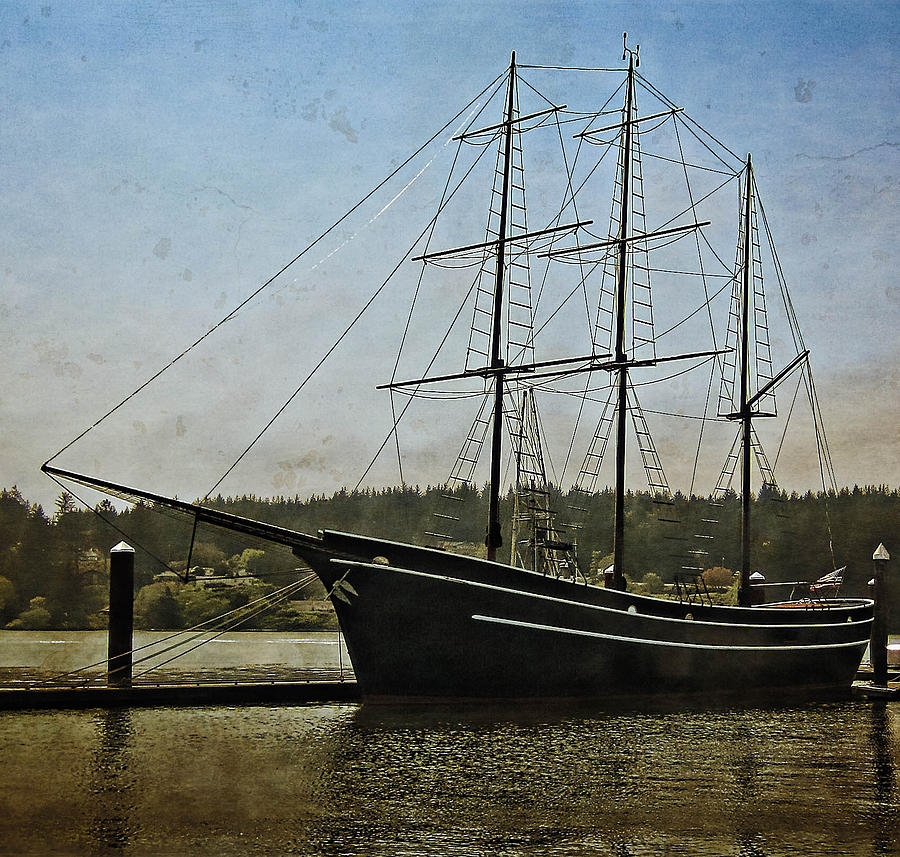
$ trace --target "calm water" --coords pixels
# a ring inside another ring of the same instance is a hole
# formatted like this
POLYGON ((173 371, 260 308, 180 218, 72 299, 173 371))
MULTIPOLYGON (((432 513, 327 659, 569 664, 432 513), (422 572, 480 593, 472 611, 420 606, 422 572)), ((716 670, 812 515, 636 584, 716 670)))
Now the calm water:
MULTIPOLYGON (((0 854, 242 855, 253 854, 390 855, 887 855, 900 853, 900 705, 849 701, 770 708, 680 708, 643 711, 547 706, 388 708, 351 705, 0 713, 0 763, 5 781, 0 792, 0 854)), ((319 665, 334 666, 335 634, 263 634, 249 635, 245 652, 255 653, 265 667, 291 668, 281 653, 305 646, 304 666, 315 666, 309 653, 320 649, 319 665), (259 658, 266 638, 280 654, 259 658)), ((10 634, 0 634, 0 666, 9 663, 10 634)), ((221 644, 227 666, 233 666, 235 645, 221 644)), ((37 644, 74 650, 76 644, 37 644)))
MULTIPOLYGON (((328 677, 353 676, 346 648, 336 632, 297 632, 283 633, 264 631, 211 634, 136 631, 134 635, 133 674, 136 683, 163 683, 175 681, 226 681, 289 680, 317 674, 328 677)), ((106 683, 107 632, 0 631, 0 686, 20 686, 39 682, 66 683, 106 683)))

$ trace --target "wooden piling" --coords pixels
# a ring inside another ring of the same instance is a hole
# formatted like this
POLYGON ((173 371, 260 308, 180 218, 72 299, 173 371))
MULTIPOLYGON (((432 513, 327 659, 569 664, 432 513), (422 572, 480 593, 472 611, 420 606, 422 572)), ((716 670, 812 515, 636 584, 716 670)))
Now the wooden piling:
POLYGON ((123 541, 111 548, 110 556, 109 609, 107 679, 108 686, 123 687, 130 687, 132 683, 133 617, 133 598, 135 550, 123 541))
POLYGON ((887 687, 887 622, 888 606, 886 596, 886 588, 884 578, 885 567, 890 559, 890 555, 882 543, 873 554, 874 576, 873 582, 874 612, 874 616, 870 640, 870 660, 873 670, 873 684, 882 687, 887 687))

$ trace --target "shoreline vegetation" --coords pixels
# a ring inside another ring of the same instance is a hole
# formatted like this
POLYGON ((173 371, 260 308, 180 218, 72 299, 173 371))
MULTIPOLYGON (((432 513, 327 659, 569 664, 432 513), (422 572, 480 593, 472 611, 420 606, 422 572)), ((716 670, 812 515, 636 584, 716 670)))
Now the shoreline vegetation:
MULTIPOLYGON (((105 500, 94 509, 79 509, 72 495, 61 493, 52 516, 12 488, 0 490, 0 628, 12 630, 101 630, 107 627, 109 548, 123 539, 136 548, 134 628, 150 630, 178 630, 196 626, 272 594, 309 573, 288 549, 262 542, 248 547, 248 538, 201 524, 194 534, 192 520, 168 516, 141 504, 123 511, 105 500)), ((900 516, 900 490, 882 486, 845 488, 836 494, 765 491, 753 500, 753 564, 770 582, 814 580, 836 567, 847 566, 842 594, 866 596, 873 549, 894 536, 900 516)), ((435 541, 426 536, 446 488, 409 486, 300 498, 218 497, 208 502, 211 507, 310 533, 329 528, 427 544, 435 541)), ((678 519, 677 535, 645 492, 629 492, 626 508, 629 538, 625 571, 631 591, 654 595, 671 594, 674 577, 682 572, 690 534, 701 532, 710 512, 710 498, 676 494, 665 516, 678 519)), ((733 570, 739 566, 739 499, 730 494, 716 510, 718 534, 704 546, 703 578, 715 603, 732 603, 735 587, 733 570)), ((315 579, 270 609, 240 624, 241 630, 335 630, 338 623, 323 586, 315 579)), ((577 530, 579 577, 598 584, 612 559, 613 494, 608 490, 591 495, 581 529, 577 530)), ((481 556, 487 492, 468 489, 460 499, 459 540, 438 546, 481 556)), ((564 522, 569 497, 556 490, 550 500, 564 522)), ((503 499, 507 519, 512 512, 512 492, 503 499)), ((497 559, 508 561, 508 544, 497 559)))

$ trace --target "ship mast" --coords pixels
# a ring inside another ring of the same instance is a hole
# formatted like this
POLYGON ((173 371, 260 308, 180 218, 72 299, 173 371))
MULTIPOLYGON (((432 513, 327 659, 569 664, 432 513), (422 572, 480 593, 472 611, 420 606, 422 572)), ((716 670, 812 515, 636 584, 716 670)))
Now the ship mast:
MULTIPOLYGON (((662 113, 641 117, 635 117, 635 69, 639 64, 639 46, 633 51, 625 42, 623 59, 628 58, 625 102, 623 111, 621 145, 621 199, 619 210, 618 235, 603 241, 550 251, 551 258, 576 257, 588 251, 615 249, 616 261, 613 308, 615 313, 615 345, 613 359, 608 362, 594 362, 589 368, 593 370, 605 370, 615 375, 614 393, 616 402, 614 560, 611 587, 625 591, 625 496, 626 432, 628 405, 629 367, 655 367, 658 363, 717 355, 724 352, 714 350, 643 359, 629 358, 626 343, 628 275, 632 245, 660 236, 671 236, 696 230, 706 225, 710 221, 696 221, 673 227, 635 233, 631 224, 632 206, 633 162, 635 146, 635 128, 639 122, 681 112, 681 108, 672 108, 662 113)), ((610 131, 612 126, 584 131, 575 136, 588 137, 610 131)), ((594 466, 598 468, 603 454, 588 453, 598 461, 594 466)))
POLYGON ((508 237, 507 217, 512 161, 514 96, 515 89, 516 69, 515 52, 513 50, 510 64, 507 102, 503 131, 505 135, 499 230, 496 252, 496 268, 493 307, 490 368, 494 371, 494 397, 489 488, 489 513, 486 541, 488 560, 495 560, 497 551, 502 544, 501 526, 499 514, 503 425, 504 363, 501 353, 501 338, 506 245, 508 237))
POLYGON ((735 281, 728 335, 739 361, 739 382, 737 378, 738 363, 728 363, 735 373, 727 383, 723 372, 723 392, 735 410, 723 416, 740 424, 735 443, 740 442, 740 454, 736 456, 732 452, 720 478, 720 488, 730 484, 738 458, 741 464, 741 558, 738 602, 739 606, 751 606, 751 459, 755 453, 763 478, 763 485, 775 486, 774 475, 753 428, 753 418, 776 416, 773 397, 771 410, 759 407, 782 381, 807 359, 809 352, 804 349, 773 377, 768 352, 768 335, 762 340, 766 356, 760 357, 759 325, 766 329, 764 300, 760 305, 753 278, 761 276, 761 271, 754 269, 760 262, 753 252, 758 245, 754 236, 754 186, 752 156, 748 154, 744 172, 745 180, 744 194, 740 202, 740 233, 743 237, 743 247, 739 242, 735 273, 735 281), (756 333, 756 353, 751 353, 751 331, 756 333), (734 386, 739 383, 738 395, 734 395, 734 386), (751 388, 754 382, 758 385, 754 393, 751 388), (758 370, 761 362, 765 371, 758 370))
MULTIPOLYGON (((595 370, 592 361, 612 356, 598 353, 536 362, 507 364, 503 350, 504 310, 509 301, 504 293, 508 274, 506 257, 510 245, 521 249, 516 252, 528 253, 528 242, 535 238, 573 231, 593 223, 590 219, 556 225, 534 231, 519 231, 511 212, 515 206, 513 181, 515 144, 514 134, 519 132, 521 123, 549 115, 565 109, 566 105, 553 106, 525 115, 517 115, 517 81, 516 54, 512 51, 502 123, 476 129, 468 129, 452 139, 461 141, 496 134, 500 141, 495 183, 493 193, 499 193, 499 200, 491 205, 491 216, 498 214, 496 234, 489 226, 487 241, 411 257, 411 261, 433 262, 482 249, 485 253, 482 269, 489 283, 491 260, 494 259, 493 283, 482 290, 490 296, 490 310, 476 306, 476 311, 490 315, 490 331, 477 331, 488 336, 485 365, 450 374, 398 381, 380 385, 377 389, 396 389, 457 379, 484 378, 488 401, 492 399, 491 413, 483 422, 480 412, 475 423, 488 426, 479 439, 469 436, 458 459, 472 465, 467 478, 452 477, 463 483, 470 482, 476 459, 465 455, 471 444, 479 449, 490 431, 490 464, 487 531, 485 541, 488 559, 495 561, 498 549, 503 543, 500 517, 501 469, 503 451, 505 379, 507 375, 526 373, 543 378, 595 370)), ((446 539, 453 537, 443 533, 428 533, 446 539)), ((453 516, 441 514, 441 518, 459 520, 453 516)))
POLYGON ((618 268, 616 288, 616 321, 615 360, 618 365, 617 378, 617 404, 614 543, 614 588, 623 590, 627 587, 624 575, 625 474, 626 422, 628 375, 628 363, 625 345, 627 274, 628 268, 630 186, 631 182, 634 81, 635 53, 625 47, 629 60, 626 93, 624 123, 623 172, 620 229, 618 243, 618 268))
POLYGON ((749 345, 750 323, 750 291, 752 283, 752 226, 751 222, 753 177, 751 156, 748 152, 746 168, 746 182, 743 217, 744 221, 744 244, 742 285, 740 409, 738 413, 742 424, 742 470, 741 505, 742 511, 741 534, 741 563, 738 602, 740 606, 750 606, 750 507, 751 491, 750 478, 753 405, 749 401, 750 387, 750 362, 749 345))

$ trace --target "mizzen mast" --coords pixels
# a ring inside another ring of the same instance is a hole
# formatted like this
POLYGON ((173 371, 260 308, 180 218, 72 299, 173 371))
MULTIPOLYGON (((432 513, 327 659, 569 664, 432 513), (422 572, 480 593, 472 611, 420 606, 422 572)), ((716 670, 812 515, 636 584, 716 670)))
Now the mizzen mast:
POLYGON ((750 528, 752 415, 752 407, 749 403, 750 363, 749 345, 750 329, 750 291, 752 283, 752 193, 753 181, 751 156, 748 152, 746 171, 746 187, 744 205, 744 242, 742 292, 740 403, 739 417, 742 425, 741 492, 741 564, 738 597, 739 606, 750 606, 750 528))

